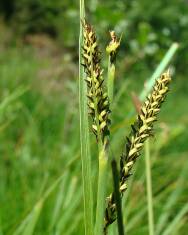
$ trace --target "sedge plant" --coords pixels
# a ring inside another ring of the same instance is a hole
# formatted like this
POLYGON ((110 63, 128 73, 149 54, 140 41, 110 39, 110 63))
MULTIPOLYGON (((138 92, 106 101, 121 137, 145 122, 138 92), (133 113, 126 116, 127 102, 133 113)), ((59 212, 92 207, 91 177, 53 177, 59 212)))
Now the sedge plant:
MULTIPOLYGON (((108 197, 106 194, 107 182, 109 163, 111 158, 109 148, 110 150, 110 108, 113 101, 113 96, 115 73, 115 64, 117 52, 120 45, 120 41, 114 31, 110 32, 111 40, 106 49, 109 57, 108 72, 107 81, 105 81, 103 71, 101 67, 101 56, 95 31, 91 25, 82 16, 81 21, 81 30, 80 35, 83 36, 81 41, 82 49, 80 52, 80 63, 83 66, 84 72, 80 73, 80 103, 81 143, 82 167, 83 173, 84 193, 85 219, 90 221, 88 224, 85 220, 85 235, 93 234, 98 235, 107 234, 108 228, 118 217, 118 212, 116 203, 117 193, 112 192, 108 197), (98 147, 98 173, 97 196, 95 216, 92 216, 93 210, 90 204, 87 208, 86 204, 91 202, 93 207, 93 200, 91 180, 91 159, 89 148, 89 126, 96 138, 96 142, 98 147), (82 126, 87 126, 84 131, 82 126), (84 146, 85 150, 83 151, 84 146)), ((153 129, 162 105, 166 97, 171 79, 169 70, 161 75, 155 82, 153 88, 142 105, 135 122, 131 126, 131 131, 126 140, 125 146, 119 159, 119 175, 118 180, 119 194, 121 199, 128 187, 127 182, 132 173, 132 169, 136 161, 140 156, 145 143, 153 134, 153 129)))

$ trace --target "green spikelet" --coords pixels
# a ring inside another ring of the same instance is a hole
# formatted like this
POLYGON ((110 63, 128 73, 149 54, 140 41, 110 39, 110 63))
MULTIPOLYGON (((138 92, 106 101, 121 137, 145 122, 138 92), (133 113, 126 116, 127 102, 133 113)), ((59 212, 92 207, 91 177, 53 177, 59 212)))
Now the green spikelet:
POLYGON ((108 127, 110 123, 109 116, 110 111, 109 108, 109 102, 107 92, 104 91, 105 87, 104 86, 104 80, 103 75, 102 77, 103 72, 100 67, 100 53, 98 48, 97 39, 94 31, 90 24, 85 21, 84 20, 83 25, 84 32, 83 33, 84 37, 83 54, 83 64, 87 76, 86 79, 88 90, 88 100, 89 114, 91 115, 93 123, 92 125, 92 129, 98 140, 102 139, 101 140, 102 143, 104 143, 105 137, 109 135, 109 129, 108 127))
MULTIPOLYGON (((119 189, 122 196, 123 192, 127 189, 127 180, 131 174, 132 168, 136 160, 140 155, 145 141, 148 137, 152 136, 153 127, 154 123, 157 119, 157 114, 159 113, 161 106, 165 99, 167 93, 169 89, 169 84, 171 80, 170 76, 169 71, 162 74, 160 78, 156 82, 151 93, 147 98, 143 105, 135 123, 131 126, 132 130, 129 137, 127 137, 127 142, 125 146, 125 151, 122 155, 120 159, 120 187, 119 189)), ((107 205, 105 213, 105 218, 104 231, 106 231, 108 226, 116 220, 116 207, 113 192, 107 199, 107 205)))

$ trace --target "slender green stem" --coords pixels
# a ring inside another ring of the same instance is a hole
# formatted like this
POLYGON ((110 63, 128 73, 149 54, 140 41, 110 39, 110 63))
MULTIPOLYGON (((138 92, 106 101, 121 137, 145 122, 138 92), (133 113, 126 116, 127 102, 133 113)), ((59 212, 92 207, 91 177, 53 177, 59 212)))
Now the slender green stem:
MULTIPOLYGON (((83 188, 84 206, 84 215, 85 231, 85 235, 93 235, 93 202, 92 185, 91 164, 90 146, 89 139, 88 115, 87 104, 87 89, 86 84, 84 80, 84 73, 83 68, 81 65, 81 54, 83 38, 83 34, 82 25, 80 21, 80 28, 79 49, 79 101, 80 123, 80 139, 81 149, 82 171, 83 188)), ((80 0, 80 19, 84 19, 85 15, 84 4, 84 0, 80 0)))
POLYGON ((111 104, 112 104, 114 91, 114 87, 115 71, 115 64, 110 62, 112 61, 111 60, 109 55, 108 66, 108 78, 107 82, 108 92, 108 96, 111 104))
POLYGON ((105 207, 106 188, 107 182, 106 184, 108 159, 106 151, 103 147, 100 149, 99 150, 99 165, 98 184, 97 201, 96 218, 95 231, 95 235, 102 235, 103 231, 103 222, 105 207))
POLYGON ((118 229, 119 235, 124 235, 123 218, 122 211, 121 196, 119 190, 119 175, 117 167, 117 164, 114 158, 111 163, 113 177, 114 189, 115 202, 116 202, 117 217, 118 229))
POLYGON ((165 231, 161 234, 163 235, 167 235, 174 234, 174 231, 180 223, 182 219, 185 215, 185 218, 188 211, 188 203, 185 203, 185 204, 173 219, 171 223, 167 226, 166 227, 165 231))
POLYGON ((146 175, 147 193, 147 197, 148 213, 149 231, 149 235, 154 235, 154 221, 153 206, 152 189, 151 169, 150 153, 149 138, 147 141, 146 139, 145 150, 145 157, 146 171, 146 175))

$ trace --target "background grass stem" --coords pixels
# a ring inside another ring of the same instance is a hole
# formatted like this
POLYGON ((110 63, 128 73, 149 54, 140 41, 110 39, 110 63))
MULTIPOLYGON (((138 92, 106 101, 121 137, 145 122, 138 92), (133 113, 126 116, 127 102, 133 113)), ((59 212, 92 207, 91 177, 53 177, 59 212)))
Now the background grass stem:
POLYGON ((149 139, 148 139, 145 144, 145 155, 146 173, 146 178, 147 192, 147 196, 148 214, 149 231, 149 235, 154 235, 154 220, 153 205, 152 188, 151 170, 150 150, 150 148, 149 139))

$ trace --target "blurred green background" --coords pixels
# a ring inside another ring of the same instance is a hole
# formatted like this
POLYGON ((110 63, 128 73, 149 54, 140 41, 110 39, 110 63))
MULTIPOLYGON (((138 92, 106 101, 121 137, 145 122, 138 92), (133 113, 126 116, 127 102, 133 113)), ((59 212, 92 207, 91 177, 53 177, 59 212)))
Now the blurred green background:
MULTIPOLYGON (((78 57, 79 19, 79 1, 73 0, 0 0, 0 7, 0 235, 42 235, 46 234, 63 235, 84 234, 81 176, 81 165, 79 141, 78 86, 78 57)), ((152 74, 173 42, 179 42, 179 49, 170 64, 173 80, 168 98, 164 105, 155 129, 155 137, 151 140, 152 156, 152 173, 154 200, 154 210, 156 234, 171 234, 186 235, 188 230, 188 149, 187 145, 188 137, 188 84, 187 80, 188 72, 188 0, 158 0, 152 2, 148 0, 103 0, 86 0, 87 19, 94 25, 97 33, 103 58, 104 76, 106 76, 107 60, 105 49, 110 40, 108 31, 114 29, 119 36, 123 33, 120 50, 118 55, 115 91, 115 103, 112 116, 112 152, 119 156, 126 136, 129 132, 129 126, 134 119, 129 117, 128 113, 134 110, 131 94, 133 90, 138 95, 143 89, 144 83, 152 74)), ((129 183, 129 190, 124 200, 125 211, 124 215, 127 232, 131 235, 148 234, 144 157, 138 161, 134 176, 134 180, 129 183)), ((96 171, 95 139, 91 136, 93 159, 93 173, 96 171)), ((95 173, 93 179, 95 181, 95 173)))

